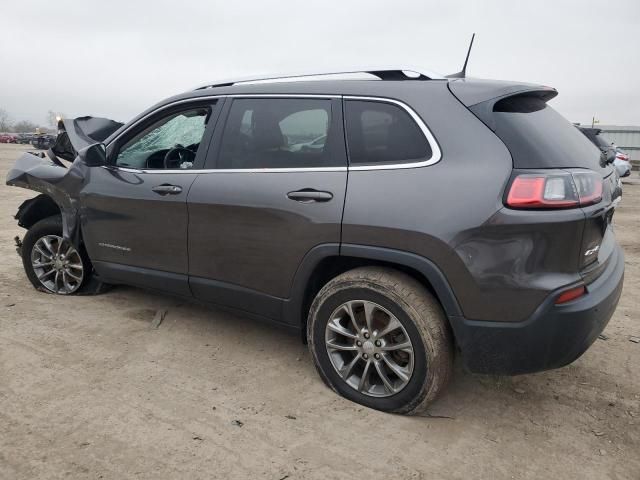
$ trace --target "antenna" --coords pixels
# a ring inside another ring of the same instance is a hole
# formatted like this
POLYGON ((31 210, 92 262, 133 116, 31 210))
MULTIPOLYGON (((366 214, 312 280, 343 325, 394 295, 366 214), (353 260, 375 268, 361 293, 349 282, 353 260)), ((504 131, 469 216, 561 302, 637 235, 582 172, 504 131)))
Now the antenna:
POLYGON ((460 72, 452 74, 445 76, 448 78, 466 78, 466 70, 472 46, 474 41, 475 35, 475 33, 473 33, 465 60, 462 70, 460 72))

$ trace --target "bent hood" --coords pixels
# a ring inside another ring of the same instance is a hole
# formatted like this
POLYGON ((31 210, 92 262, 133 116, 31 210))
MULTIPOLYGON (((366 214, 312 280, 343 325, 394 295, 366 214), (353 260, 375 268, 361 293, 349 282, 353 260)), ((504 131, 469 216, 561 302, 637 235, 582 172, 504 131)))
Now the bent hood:
POLYGON ((109 119, 97 117, 85 116, 72 119, 61 120, 58 124, 59 132, 55 145, 51 149, 54 155, 69 161, 73 161, 76 157, 79 151, 91 145, 102 142, 117 130, 125 124, 109 119))

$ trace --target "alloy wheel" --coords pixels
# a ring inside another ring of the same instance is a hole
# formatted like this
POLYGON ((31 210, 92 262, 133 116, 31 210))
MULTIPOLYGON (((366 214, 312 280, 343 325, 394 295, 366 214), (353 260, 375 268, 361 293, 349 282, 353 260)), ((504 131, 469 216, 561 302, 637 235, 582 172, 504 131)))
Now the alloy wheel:
POLYGON ((83 264, 81 256, 71 243, 56 235, 45 235, 36 241, 31 252, 31 263, 35 274, 42 286, 53 293, 62 294, 70 294, 76 291, 81 286, 84 275, 83 264))
POLYGON ((383 307, 371 301, 353 300, 340 305, 332 314, 327 324, 325 332, 325 344, 328 355, 335 370, 345 382, 360 393, 374 397, 388 397, 401 391, 410 381, 414 366, 414 350, 408 334, 401 322, 393 314, 383 307))

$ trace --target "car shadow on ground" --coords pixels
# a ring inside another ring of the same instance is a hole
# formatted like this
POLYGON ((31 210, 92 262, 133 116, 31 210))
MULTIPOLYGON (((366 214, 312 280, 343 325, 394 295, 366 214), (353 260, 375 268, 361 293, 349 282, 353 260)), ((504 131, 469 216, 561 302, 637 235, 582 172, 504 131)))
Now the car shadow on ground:
MULTIPOLYGON (((610 403, 616 403, 618 387, 615 380, 599 369, 588 354, 573 364, 557 370, 513 377, 507 376, 477 375, 466 372, 459 355, 456 356, 453 377, 445 393, 428 408, 422 417, 453 419, 471 418, 481 411, 487 425, 499 425, 507 414, 522 417, 522 421, 534 426, 552 425, 565 409, 583 409, 587 412, 592 409, 611 408, 610 403)), ((169 297, 132 287, 118 286, 102 296, 103 301, 115 302, 123 305, 125 317, 134 321, 143 321, 143 331, 154 330, 152 326, 158 310, 167 310, 167 315, 156 331, 171 335, 197 337, 197 341, 204 345, 212 345, 237 353, 239 358, 233 362, 239 370, 250 372, 253 360, 268 357, 268 361, 279 364, 285 375, 290 376, 292 384, 302 382, 321 385, 323 394, 330 397, 337 394, 324 387, 314 368, 306 346, 302 344, 300 333, 187 300, 169 297), (140 308, 131 308, 135 304, 140 308)), ((202 368, 215 369, 217 360, 203 359, 202 368)), ((250 374, 238 381, 253 381, 250 374)), ((174 349, 180 349, 180 342, 175 342, 174 349)))

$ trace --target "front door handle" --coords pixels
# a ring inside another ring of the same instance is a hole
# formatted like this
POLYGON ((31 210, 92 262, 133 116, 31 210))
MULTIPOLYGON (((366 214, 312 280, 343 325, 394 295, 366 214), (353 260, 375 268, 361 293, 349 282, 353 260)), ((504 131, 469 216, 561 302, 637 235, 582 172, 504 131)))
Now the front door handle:
POLYGON ((173 195, 178 194, 182 192, 182 187, 175 185, 165 184, 152 187, 152 191, 161 195, 169 195, 167 194, 173 195))
POLYGON ((289 199, 303 203, 320 202, 326 202, 330 201, 333 197, 332 193, 327 191, 319 191, 311 188, 308 188, 297 191, 288 192, 287 196, 289 199))

